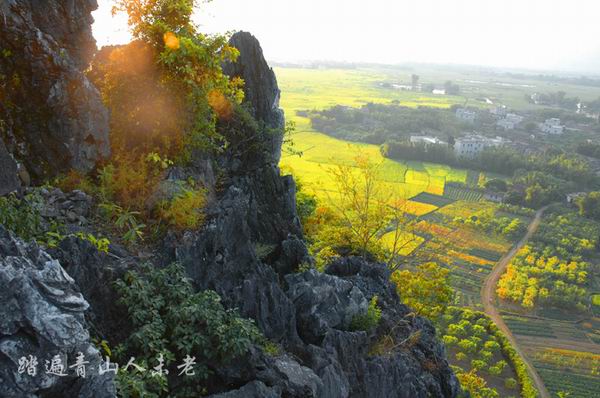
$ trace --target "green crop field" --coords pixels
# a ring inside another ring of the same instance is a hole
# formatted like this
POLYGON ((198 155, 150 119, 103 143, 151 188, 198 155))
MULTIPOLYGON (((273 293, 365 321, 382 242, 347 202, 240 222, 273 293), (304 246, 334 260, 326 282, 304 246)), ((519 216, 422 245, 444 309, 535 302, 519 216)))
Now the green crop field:
POLYGON ((342 105, 358 107, 370 102, 385 103, 396 101, 401 105, 413 107, 424 106, 447 108, 454 104, 459 104, 463 102, 463 97, 429 95, 421 93, 388 89, 381 87, 381 83, 389 80, 390 76, 384 70, 372 69, 312 69, 290 68, 274 68, 282 94, 282 103, 285 110, 323 109, 335 105, 342 105))
POLYGON ((454 200, 461 200, 473 202, 476 202, 481 200, 483 196, 481 192, 473 190, 466 188, 458 187, 450 185, 445 185, 444 196, 454 200))
POLYGON ((556 394, 560 391, 569 393, 568 397, 583 398, 596 397, 600 388, 600 377, 598 377, 598 371, 600 364, 600 355, 578 351, 560 349, 542 348, 537 351, 533 356, 533 361, 535 366, 547 387, 551 393, 556 394))
POLYGON ((298 116, 297 111, 309 109, 320 109, 339 104, 353 106, 359 106, 368 102, 379 102, 388 103, 394 99, 407 106, 429 106, 448 107, 457 101, 449 97, 415 95, 409 92, 390 92, 376 85, 385 77, 372 71, 295 69, 279 68, 275 70, 282 91, 281 105, 286 113, 286 118, 295 122, 296 130, 292 137, 294 150, 301 152, 301 157, 294 153, 290 145, 284 147, 281 163, 282 171, 293 173, 302 183, 305 188, 313 192, 320 200, 335 200, 335 184, 331 176, 330 169, 340 164, 351 165, 358 151, 366 153, 373 162, 381 162, 380 180, 384 181, 393 195, 393 200, 406 200, 406 211, 421 216, 434 211, 439 207, 433 204, 407 200, 424 192, 440 196, 444 194, 446 182, 466 183, 467 171, 437 164, 418 162, 397 162, 383 157, 378 146, 344 141, 317 132, 312 129, 308 118, 298 116))
POLYGON ((433 205, 438 207, 442 207, 448 205, 454 201, 443 196, 435 195, 427 192, 423 192, 410 199, 411 201, 433 205))
POLYGON ((550 325, 543 321, 533 320, 525 318, 513 316, 503 316, 504 321, 513 333, 522 335, 531 336, 536 336, 552 338, 557 338, 553 331, 550 325))
POLYGON ((497 251, 483 249, 479 248, 472 248, 469 252, 469 254, 475 256, 491 261, 495 262, 499 261, 502 257, 503 253, 495 252, 497 251))

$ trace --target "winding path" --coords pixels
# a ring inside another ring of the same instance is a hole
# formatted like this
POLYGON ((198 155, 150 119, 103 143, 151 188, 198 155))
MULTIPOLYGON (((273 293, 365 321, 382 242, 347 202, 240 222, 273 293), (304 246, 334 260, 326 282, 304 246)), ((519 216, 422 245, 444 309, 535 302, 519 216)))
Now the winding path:
POLYGON ((547 207, 538 210, 528 227, 525 236, 506 254, 500 259, 486 279, 481 290, 481 298, 485 312, 495 323, 498 327, 506 336, 523 360, 534 383, 540 394, 540 398, 551 398, 551 397, 542 380, 538 373, 519 347, 516 340, 500 315, 498 308, 496 307, 495 296, 496 287, 501 276, 521 248, 523 248, 531 237, 537 230, 541 222, 542 216, 547 207))

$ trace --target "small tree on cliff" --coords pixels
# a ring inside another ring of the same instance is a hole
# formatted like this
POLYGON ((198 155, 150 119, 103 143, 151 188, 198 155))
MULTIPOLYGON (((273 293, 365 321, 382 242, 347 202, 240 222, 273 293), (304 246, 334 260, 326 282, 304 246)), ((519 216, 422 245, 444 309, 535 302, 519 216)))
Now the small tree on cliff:
MULTIPOLYGON (((242 102, 243 94, 241 87, 243 83, 240 79, 230 79, 222 73, 221 65, 227 61, 234 61, 239 54, 238 50, 228 44, 228 38, 223 35, 204 35, 199 33, 191 20, 194 8, 199 3, 195 0, 117 0, 112 13, 126 12, 133 37, 148 47, 159 70, 159 83, 168 89, 170 95, 182 109, 175 109, 176 115, 171 115, 182 121, 182 136, 186 143, 191 145, 212 148, 222 145, 222 138, 216 133, 215 124, 217 118, 228 118, 232 116, 234 104, 242 102)), ((144 105, 147 97, 138 98, 140 107, 144 105)), ((128 85, 126 81, 120 81, 125 86, 117 89, 127 89, 128 85)), ((120 112, 129 112, 129 108, 120 112)), ((161 109, 153 109, 155 113, 161 109)))
POLYGON ((146 218, 157 215, 147 208, 147 200, 156 190, 156 186, 163 177, 165 165, 187 162, 195 149, 216 152, 226 147, 226 140, 217 130, 217 121, 233 119, 237 105, 243 100, 242 79, 230 79, 222 73, 221 64, 235 60, 239 52, 228 44, 228 38, 223 35, 201 35, 191 21, 196 0, 117 0, 112 13, 125 12, 135 41, 125 46, 103 50, 96 59, 90 75, 101 92, 105 103, 111 112, 111 145, 113 154, 110 167, 104 169, 105 182, 110 185, 113 194, 110 200, 116 202, 123 208, 138 211, 146 218))
POLYGON ((364 256, 371 255, 381 261, 386 261, 391 268, 403 249, 412 244, 418 238, 411 233, 412 223, 406 215, 405 208, 406 201, 394 199, 394 190, 383 180, 380 172, 382 163, 373 161, 366 152, 358 151, 352 164, 339 164, 326 170, 333 181, 334 191, 329 196, 329 204, 333 210, 333 216, 329 223, 319 234, 322 240, 328 242, 331 247, 344 247, 353 253, 364 256))

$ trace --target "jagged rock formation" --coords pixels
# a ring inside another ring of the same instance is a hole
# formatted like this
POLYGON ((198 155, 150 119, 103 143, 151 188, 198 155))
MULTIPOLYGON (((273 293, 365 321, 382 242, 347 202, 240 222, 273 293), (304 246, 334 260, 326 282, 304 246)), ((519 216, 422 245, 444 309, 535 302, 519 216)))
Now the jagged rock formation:
MULTIPOLYGON (((176 243, 174 259, 182 263, 199 289, 213 289, 221 295, 228 306, 238 308, 243 316, 254 318, 265 335, 283 346, 288 353, 273 358, 255 351, 229 367, 218 370, 212 390, 235 389, 213 396, 223 398, 252 397, 321 397, 325 398, 456 397, 460 387, 444 356, 444 348, 435 338, 435 331, 429 322, 412 315, 410 310, 400 302, 385 266, 368 263, 361 259, 345 259, 331 265, 325 274, 310 271, 294 273, 301 264, 310 264, 295 208, 295 186, 291 177, 281 177, 274 159, 278 159, 280 149, 271 155, 256 150, 253 158, 235 153, 235 149, 224 155, 228 177, 223 191, 209 211, 210 221, 202 231, 187 234, 183 241, 176 243), (384 316, 377 330, 370 332, 348 330, 353 316, 365 312, 369 299, 375 295, 379 297, 384 316), (398 344, 387 352, 370 354, 369 350, 385 336, 398 344)), ((246 104, 254 109, 254 116, 265 122, 279 120, 281 113, 277 108, 278 88, 255 39, 247 33, 235 34, 230 42, 241 49, 238 64, 228 66, 225 70, 237 76, 246 76, 246 104)), ((262 130, 267 153, 272 147, 268 130, 262 130)))
POLYGON ((265 60, 259 41, 248 32, 238 32, 230 39, 230 44, 239 50, 240 56, 236 63, 230 63, 223 65, 223 71, 229 76, 242 78, 245 83, 244 89, 245 101, 249 106, 256 120, 262 122, 270 129, 276 133, 266 137, 269 142, 268 148, 274 164, 278 163, 280 159, 283 137, 281 133, 285 124, 283 111, 279 107, 280 92, 274 73, 265 60))
POLYGON ((112 372, 100 376, 98 370, 101 360, 99 353, 91 343, 84 316, 88 306, 74 281, 59 264, 35 244, 26 244, 11 235, 0 225, 0 323, 0 396, 7 398, 52 397, 71 397, 108 398, 116 395, 112 372), (86 378, 77 377, 72 369, 66 368, 75 362, 79 352, 84 354, 88 362, 86 378), (45 371, 52 366, 44 361, 51 361, 57 354, 65 368, 57 373, 69 374, 66 376, 50 375, 45 371), (36 358, 35 375, 26 363, 20 362, 22 357, 29 359, 36 358))
POLYGON ((101 100, 99 93, 82 72, 86 68, 95 49, 95 43, 91 31, 91 12, 98 7, 95 0, 61 2, 57 1, 5 0, 0 3, 0 114, 0 137, 14 156, 25 165, 34 180, 39 180, 73 168, 83 170, 90 170, 99 158, 109 156, 108 132, 109 128, 109 115, 101 100))

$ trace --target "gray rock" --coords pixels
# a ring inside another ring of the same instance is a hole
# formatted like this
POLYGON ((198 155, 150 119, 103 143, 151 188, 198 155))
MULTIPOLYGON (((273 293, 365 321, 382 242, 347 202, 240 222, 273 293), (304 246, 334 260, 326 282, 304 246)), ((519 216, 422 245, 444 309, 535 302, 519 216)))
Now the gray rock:
POLYGON ((73 168, 84 171, 90 170, 98 159, 109 156, 109 115, 101 100, 99 93, 83 73, 95 49, 95 43, 91 30, 91 12, 97 8, 96 0, 76 1, 61 1, 7 0, 0 3, 0 46, 7 55, 0 58, 0 75, 13 77, 5 85, 6 96, 0 102, 0 119, 4 121, 3 137, 9 150, 19 161, 23 162, 35 182, 73 168))
POLYGON ((13 237, 0 225, 0 300, 3 304, 0 309, 0 396, 10 398, 53 396, 101 398, 116 397, 113 373, 99 374, 98 367, 101 363, 100 353, 91 344, 84 313, 89 306, 72 279, 59 263, 34 244, 25 244, 13 237), (46 374, 45 361, 59 355, 64 365, 71 365, 79 353, 83 353, 88 363, 86 379, 77 377, 71 369, 64 369, 68 376, 63 377, 46 374), (19 372, 19 360, 30 355, 38 359, 36 375, 19 372))
POLYGON ((280 373, 284 375, 293 389, 301 390, 301 396, 309 398, 312 397, 317 398, 323 396, 323 383, 319 377, 310 369, 301 365, 287 356, 284 356, 275 360, 275 367, 280 373))
POLYGON ((116 261, 110 256, 97 250, 90 242, 73 236, 69 236, 60 242, 56 248, 47 250, 52 257, 59 260, 64 269, 73 279, 89 304, 90 308, 86 315, 90 328, 100 336, 109 336, 115 341, 122 341, 127 337, 128 329, 127 314, 126 310, 117 304, 118 297, 113 288, 113 282, 124 275, 127 269, 127 265, 116 261))
POLYGON ((254 381, 247 384, 241 388, 237 390, 233 390, 225 393, 213 395, 209 396, 209 398, 281 398, 281 392, 276 388, 267 387, 265 384, 259 381, 254 381))
POLYGON ((254 36, 247 32, 237 32, 230 38, 230 44, 239 50, 240 55, 235 63, 228 63, 223 66, 224 73, 231 77, 241 77, 244 81, 245 102, 253 111, 253 116, 259 121, 264 123, 268 129, 275 131, 266 137, 269 144, 272 164, 279 164, 283 139, 283 129, 285 124, 283 110, 279 109, 280 92, 274 72, 266 62, 259 42, 254 36))
MULTIPOLYGON (((445 358, 444 347, 435 339, 435 330, 428 321, 409 315, 412 311, 401 302, 385 265, 370 263, 358 258, 345 258, 331 265, 324 274, 312 270, 299 274, 293 274, 300 264, 312 262, 302 239, 302 229, 296 212, 295 183, 291 177, 282 177, 276 163, 279 158, 281 141, 258 131, 267 146, 254 151, 241 151, 239 142, 232 142, 229 150, 214 161, 226 172, 220 179, 221 188, 207 212, 207 225, 200 231, 187 233, 182 239, 171 239, 172 260, 181 262, 198 289, 213 289, 219 293, 228 307, 237 308, 243 316, 253 318, 266 337, 279 343, 286 352, 274 358, 265 355, 258 349, 217 370, 217 392, 228 385, 233 390, 218 397, 262 397, 281 396, 297 398, 444 397, 453 398, 458 395, 459 385, 445 358), (376 294, 383 312, 378 326, 370 331, 347 331, 352 319, 367 310, 368 302, 376 294), (390 335, 399 343, 416 332, 421 336, 417 344, 380 356, 371 356, 368 351, 383 335, 390 335)), ((246 102, 259 122, 268 127, 283 127, 283 120, 277 104, 279 92, 274 76, 265 61, 257 41, 248 33, 237 33, 230 42, 242 53, 237 63, 223 67, 227 74, 244 78, 246 82, 246 102)), ((255 131, 240 131, 239 138, 254 136, 255 131)))
POLYGON ((19 190, 20 186, 20 181, 17 172, 17 164, 13 158, 8 152, 1 137, 0 139, 0 196, 19 190))
POLYGON ((306 341, 314 343, 319 342, 327 333, 331 329, 348 329, 352 320, 357 315, 367 312, 368 303, 362 292, 350 282, 337 277, 320 273, 313 269, 300 274, 292 274, 285 277, 288 285, 288 295, 296 307, 300 335, 306 341))

